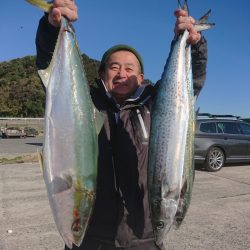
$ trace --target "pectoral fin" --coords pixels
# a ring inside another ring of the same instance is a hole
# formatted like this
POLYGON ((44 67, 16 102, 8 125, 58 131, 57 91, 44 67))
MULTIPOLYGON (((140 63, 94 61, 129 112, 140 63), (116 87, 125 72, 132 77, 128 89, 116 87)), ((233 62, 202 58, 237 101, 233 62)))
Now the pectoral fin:
POLYGON ((49 68, 42 70, 38 70, 38 73, 42 81, 42 82, 45 87, 46 88, 47 88, 49 81, 50 72, 49 74, 49 68))

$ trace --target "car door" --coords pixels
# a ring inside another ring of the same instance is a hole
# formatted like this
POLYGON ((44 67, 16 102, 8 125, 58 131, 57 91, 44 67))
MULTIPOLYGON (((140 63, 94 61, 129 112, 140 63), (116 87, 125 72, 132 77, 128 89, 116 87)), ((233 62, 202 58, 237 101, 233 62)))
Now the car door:
POLYGON ((250 124, 241 122, 240 121, 239 126, 242 134, 243 134, 248 145, 247 150, 246 158, 250 160, 250 124))
POLYGON ((227 149, 227 156, 226 156, 228 160, 234 160, 243 159, 247 156, 248 148, 249 141, 247 140, 245 135, 241 133, 240 129, 238 125, 238 122, 230 121, 219 121, 221 122, 217 122, 218 130, 223 136, 224 141, 227 149))

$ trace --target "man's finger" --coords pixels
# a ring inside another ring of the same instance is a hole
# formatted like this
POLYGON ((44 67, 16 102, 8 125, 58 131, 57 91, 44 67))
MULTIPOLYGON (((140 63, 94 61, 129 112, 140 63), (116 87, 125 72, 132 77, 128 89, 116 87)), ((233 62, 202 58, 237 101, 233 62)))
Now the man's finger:
POLYGON ((197 33, 193 34, 195 33, 190 33, 190 35, 187 41, 191 44, 197 44, 199 42, 201 38, 201 34, 199 33, 197 33))
POLYGON ((68 20, 73 22, 77 20, 78 18, 77 12, 76 8, 71 9, 69 8, 60 7, 58 8, 61 12, 61 15, 66 17, 68 20))
POLYGON ((55 8, 54 7, 50 13, 49 14, 49 18, 48 16, 49 21, 53 26, 58 27, 60 26, 61 22, 61 13, 59 9, 55 8))
POLYGON ((180 17, 181 16, 185 17, 188 16, 188 13, 185 11, 181 9, 179 9, 175 11, 174 14, 176 17, 180 17))

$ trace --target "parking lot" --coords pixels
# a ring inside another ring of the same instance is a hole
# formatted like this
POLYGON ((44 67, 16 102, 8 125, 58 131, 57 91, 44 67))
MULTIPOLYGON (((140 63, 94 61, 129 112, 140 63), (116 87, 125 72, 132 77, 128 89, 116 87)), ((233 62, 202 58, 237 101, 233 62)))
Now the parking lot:
MULTIPOLYGON (((250 165, 233 165, 224 167, 220 172, 212 173, 200 170, 196 170, 196 175, 192 199, 190 208, 183 224, 178 230, 172 229, 167 238, 168 249, 173 250, 198 249, 202 250, 231 249, 250 249, 250 165)), ((16 164, 0 165, 0 250, 17 250, 21 249, 44 250, 46 249, 55 250, 63 249, 63 243, 56 230, 50 210, 41 171, 37 163, 16 164)), ((0 139, 0 156, 13 154, 17 155, 21 153, 32 153, 36 152, 37 148, 42 146, 42 137, 22 139, 0 139)))
POLYGON ((0 136, 0 157, 16 156, 28 153, 36 153, 38 149, 40 149, 42 148, 43 138, 42 136, 37 136, 37 137, 17 138, 2 139, 0 136))

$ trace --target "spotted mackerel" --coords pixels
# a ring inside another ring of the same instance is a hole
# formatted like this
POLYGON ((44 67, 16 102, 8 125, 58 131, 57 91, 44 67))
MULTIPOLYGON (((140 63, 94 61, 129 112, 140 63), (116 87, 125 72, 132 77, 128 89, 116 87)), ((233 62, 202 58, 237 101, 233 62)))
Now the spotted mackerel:
MULTIPOLYGON (((156 243, 158 245, 164 244, 168 232, 174 223, 180 225, 186 214, 190 202, 194 177, 193 145, 194 141, 194 129, 195 119, 194 110, 195 98, 193 94, 192 68, 191 55, 191 46, 186 42, 190 33, 186 30, 176 38, 173 44, 162 75, 152 109, 151 128, 150 132, 149 151, 148 181, 149 185, 149 198, 151 213, 151 217, 156 243)), ((199 20, 195 26, 198 31, 209 29, 213 24, 206 23, 210 11, 199 20)), ((187 10, 186 0, 182 8, 187 10)))

